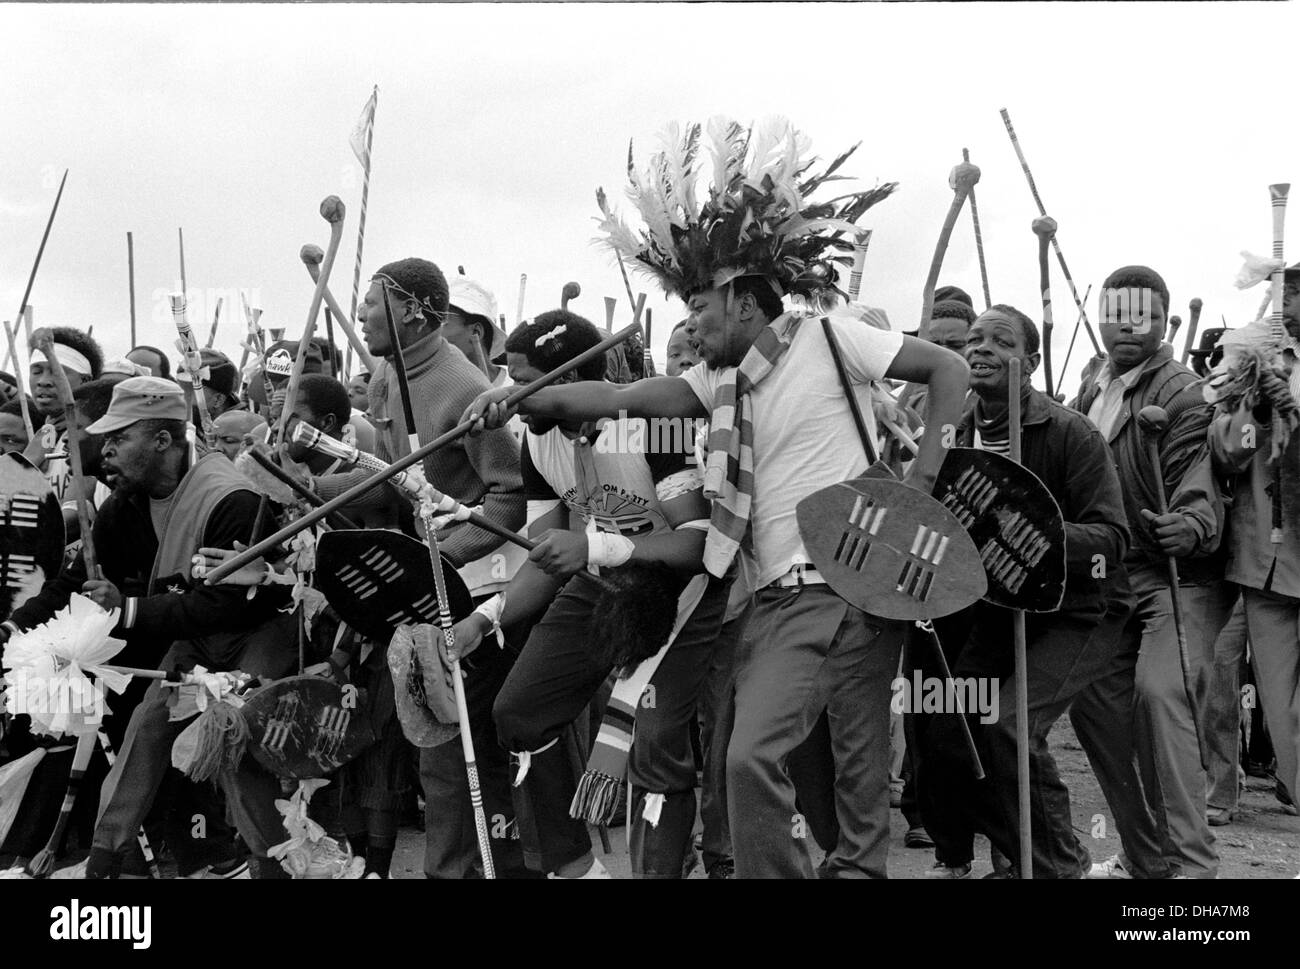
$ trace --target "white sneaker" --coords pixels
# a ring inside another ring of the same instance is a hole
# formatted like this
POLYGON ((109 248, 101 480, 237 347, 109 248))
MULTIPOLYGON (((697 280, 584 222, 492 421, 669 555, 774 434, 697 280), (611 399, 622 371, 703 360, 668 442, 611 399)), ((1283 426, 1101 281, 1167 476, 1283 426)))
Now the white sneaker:
POLYGON ((579 876, 561 876, 552 872, 547 875, 548 879, 565 880, 590 879, 613 879, 608 871, 598 858, 594 858, 591 867, 583 874, 579 876))
POLYGON ((935 879, 948 879, 953 880, 970 879, 972 868, 970 863, 959 866, 948 866, 937 860, 931 868, 925 872, 924 877, 935 879))
POLYGON ((1132 876, 1124 867, 1118 854, 1102 862, 1093 864, 1086 877, 1090 879, 1119 879, 1132 880, 1132 876))

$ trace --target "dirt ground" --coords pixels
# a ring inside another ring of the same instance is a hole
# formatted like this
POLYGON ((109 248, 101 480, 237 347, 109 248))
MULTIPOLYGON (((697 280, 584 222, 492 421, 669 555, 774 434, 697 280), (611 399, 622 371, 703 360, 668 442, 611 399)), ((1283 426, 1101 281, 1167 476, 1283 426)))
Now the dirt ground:
MULTIPOLYGON (((1273 879, 1294 878, 1300 871, 1300 818, 1286 814, 1274 796, 1272 780, 1250 777, 1231 825, 1213 828, 1221 859, 1220 878, 1273 879)), ((1067 719, 1062 718, 1049 738, 1062 778, 1070 790, 1074 826, 1097 862, 1119 852, 1118 836, 1101 792, 1067 719), (1093 839, 1095 815, 1103 815, 1106 838, 1093 839)), ((921 878, 934 862, 932 849, 908 849, 902 846, 906 825, 898 809, 891 811, 890 877, 897 878, 921 878)), ((392 869, 394 878, 422 878, 423 834, 409 827, 401 831, 392 869)), ((624 827, 611 829, 612 854, 600 858, 615 878, 631 878, 624 827)), ((980 877, 991 872, 987 842, 980 837, 972 877, 980 877)), ((704 877, 698 866, 691 877, 704 877)), ((593 833, 593 845, 600 845, 593 833)))

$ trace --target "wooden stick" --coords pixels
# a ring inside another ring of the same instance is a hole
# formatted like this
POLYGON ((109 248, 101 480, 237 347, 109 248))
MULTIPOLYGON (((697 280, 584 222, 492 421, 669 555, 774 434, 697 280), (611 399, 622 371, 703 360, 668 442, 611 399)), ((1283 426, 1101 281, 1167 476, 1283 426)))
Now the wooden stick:
MULTIPOLYGON (((1053 236, 1052 245, 1078 311, 1079 317, 1085 327, 1097 355, 1102 353, 1101 347, 1088 319, 1084 301, 1080 300, 1074 282, 1066 264, 1058 240, 1053 236)), ((1006 109, 1000 111, 1005 126, 1028 183, 1032 195, 1041 216, 1045 216, 1046 212, 1040 197, 1033 178, 1006 109)))
POLYGON ((398 330, 392 315, 389 289, 387 279, 383 279, 382 284, 386 324, 390 341, 390 360, 398 379, 400 402, 407 434, 408 449, 413 452, 419 448, 419 439, 414 416, 407 372, 405 366, 398 330))
POLYGON ((178 345, 183 356, 190 379, 188 384, 181 384, 185 392, 189 414, 197 406, 200 417, 199 429, 205 442, 209 439, 211 428, 211 417, 208 410, 201 375, 201 356, 187 317, 187 299, 184 292, 169 294, 174 323, 179 335, 178 345))
POLYGON ((102 577, 97 566, 92 530, 93 518, 87 493, 87 480, 84 474, 80 444, 82 431, 78 424, 76 404, 66 375, 55 355, 51 331, 43 329, 38 332, 38 348, 46 358, 57 393, 63 406, 67 431, 67 446, 72 473, 82 548, 82 555, 88 577, 97 579, 102 577))
POLYGON ((343 225, 346 211, 343 203, 338 197, 330 195, 323 200, 320 207, 320 214, 330 225, 330 237, 328 246, 309 308, 303 335, 300 339, 293 369, 289 379, 284 402, 274 436, 268 439, 268 444, 282 441, 287 420, 295 405, 298 388, 305 365, 307 349, 311 342, 326 286, 341 242, 343 225))
MULTIPOLYGON (((983 293, 987 311, 991 307, 991 301, 987 270, 975 192, 973 186, 969 192, 973 226, 974 230, 983 293)), ((968 149, 963 148, 963 161, 969 163, 970 160, 968 149)))
MULTIPOLYGON (((967 720, 959 689, 953 689, 953 695, 957 708, 958 720, 966 747, 971 760, 975 780, 982 780, 986 775, 967 720)), ((940 673, 945 685, 954 680, 939 638, 931 620, 916 620, 915 625, 928 634, 934 648, 934 652, 940 668, 940 673)))
POLYGON ((524 304, 527 278, 526 274, 521 273, 520 278, 517 307, 516 326, 523 321, 524 304))
MULTIPOLYGON (((1076 324, 1072 332, 1071 340, 1067 350, 1065 360, 1061 368, 1061 374, 1064 375, 1068 369, 1069 364, 1073 349, 1080 327, 1080 319, 1076 319, 1076 324)), ((1086 304, 1091 292, 1092 285, 1090 282, 1084 296, 1084 303, 1086 304)))
MULTIPOLYGON (((327 284, 324 289, 324 298, 326 306, 330 308, 348 340, 349 345, 356 353, 363 367, 369 372, 373 372, 377 363, 367 349, 347 315, 342 311, 327 284)), ((318 283, 320 276, 324 253, 318 246, 307 244, 300 251, 300 258, 306 267, 314 283, 318 283)))
POLYGON ((217 334, 223 301, 223 297, 219 297, 216 303, 213 320, 205 347, 210 348, 214 347, 215 339, 217 334))
POLYGON ((1184 347, 1180 359, 1180 363, 1186 364, 1194 347, 1194 341, 1196 337, 1203 305, 1203 301, 1199 298, 1193 298, 1189 304, 1189 322, 1184 347))
MULTIPOLYGON (((359 302, 359 286, 362 268, 364 233, 366 222, 371 165, 374 124, 377 107, 378 86, 374 85, 371 99, 375 104, 368 122, 366 135, 365 156, 363 160, 363 180, 352 288, 351 313, 345 317, 336 307, 334 311, 342 327, 344 318, 349 321, 348 332, 356 323, 356 315, 359 302)), ((350 344, 345 364, 345 372, 351 373, 351 353, 355 345, 350 344)), ((362 353, 362 359, 368 359, 370 354, 362 353)), ((372 370, 374 366, 368 366, 367 370, 372 370)))
MULTIPOLYGON (((251 459, 279 481, 289 487, 295 494, 314 507, 319 507, 324 504, 324 500, 304 486, 280 467, 264 452, 254 447, 247 450, 251 459)), ((361 527, 341 513, 335 512, 329 516, 331 526, 342 529, 357 530, 361 527)))
MULTIPOLYGON (((1016 677, 1016 727, 1020 868, 1021 879, 1033 879, 1033 864, 1030 795, 1027 644, 1024 610, 1013 610, 1014 666, 1016 677)), ((1022 457, 1021 396, 1021 360, 1017 357, 1009 360, 1009 383, 1008 390, 1010 459, 1020 464, 1022 457)))
POLYGON ((1052 352, 1053 316, 1052 312, 1048 250, 1050 242, 1055 236, 1057 225, 1054 219, 1044 216, 1033 221, 1032 228, 1039 241, 1038 253, 1039 275, 1043 314, 1043 326, 1042 341, 1045 383, 1047 395, 1054 398, 1052 370, 1052 352))
POLYGON ((179 258, 180 263, 181 291, 188 299, 188 290, 186 276, 183 235, 183 229, 178 226, 179 258))
MULTIPOLYGON (((69 170, 65 170, 43 233, 33 265, 17 312, 14 317, 15 332, 19 320, 23 320, 26 327, 27 347, 30 355, 32 347, 32 335, 28 301, 62 195, 69 170)), ((15 350, 12 357, 15 369, 21 367, 21 362, 15 350)))
POLYGON ((324 314, 326 333, 329 346, 329 368, 331 377, 337 380, 339 376, 338 364, 335 357, 335 340, 333 322, 333 315, 330 307, 327 303, 324 309, 324 314))
POLYGON ((575 281, 565 282, 562 288, 561 301, 561 310, 567 310, 569 302, 581 294, 581 285, 575 281))
POLYGON ((53 831, 44 848, 33 857, 26 868, 26 873, 38 879, 48 878, 54 869, 60 843, 66 830, 90 760, 96 743, 96 734, 89 733, 78 736, 69 778, 61 808, 53 831))
POLYGON ((923 340, 927 337, 938 277, 956 220, 971 188, 977 183, 980 173, 977 167, 964 162, 954 169, 952 178, 954 197, 944 221, 927 276, 923 293, 923 303, 918 333, 923 340))
POLYGON ((23 421, 29 440, 34 436, 35 432, 31 417, 30 410, 19 358, 16 347, 15 334, 17 323, 11 330, 9 322, 5 320, 4 324, 5 334, 8 344, 11 358, 15 363, 13 369, 23 421))
MULTIPOLYGON (((137 832, 137 842, 150 872, 150 876, 155 880, 161 880, 162 876, 144 827, 141 825, 137 832)), ((96 735, 111 771, 116 761, 116 753, 112 743, 101 725, 96 735)))
POLYGON ((1176 336, 1182 324, 1182 318, 1177 313, 1168 318, 1168 324, 1167 341, 1171 347, 1175 344, 1176 336))
MULTIPOLYGON (((362 495, 400 472, 421 462, 429 455, 458 439, 473 429, 477 421, 465 420, 435 439, 391 463, 386 471, 375 474, 298 519, 278 532, 255 544, 214 570, 209 581, 218 581, 340 508, 355 501, 362 495)), ((563 364, 512 393, 503 403, 509 408, 586 363, 601 357, 610 349, 625 341, 638 331, 637 327, 629 325, 563 364)))
POLYGON ((130 306, 130 336, 132 349, 136 346, 136 314, 135 281, 133 237, 132 231, 127 231, 128 267, 129 298, 130 306))

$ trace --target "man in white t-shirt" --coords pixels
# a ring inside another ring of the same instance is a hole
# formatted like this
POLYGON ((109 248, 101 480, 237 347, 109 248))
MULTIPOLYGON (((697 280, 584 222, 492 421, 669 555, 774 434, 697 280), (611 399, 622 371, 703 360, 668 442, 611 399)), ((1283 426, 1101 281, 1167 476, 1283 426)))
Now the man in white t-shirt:
MULTIPOLYGON (((847 604, 811 569, 794 514, 798 501, 825 487, 862 474, 868 464, 821 327, 812 319, 796 326, 788 350, 766 379, 750 390, 754 464, 752 540, 756 592, 753 610, 736 658, 736 714, 727 760, 728 807, 738 877, 812 877, 813 867, 784 762, 829 705, 833 710, 837 810, 842 833, 825 869, 833 875, 884 875, 888 835, 889 697, 898 661, 897 639, 882 636, 886 623, 847 604)), ((679 377, 651 378, 628 385, 585 382, 545 388, 520 404, 522 414, 590 420, 624 413, 633 417, 710 417, 718 384, 739 364, 760 332, 787 319, 767 279, 747 275, 720 287, 690 294, 688 306, 698 321, 699 352, 704 363, 679 377)), ((864 415, 871 415, 866 383, 884 378, 916 381, 928 385, 933 426, 957 425, 968 374, 961 357, 932 344, 831 316, 832 325, 864 415)), ((943 457, 941 434, 927 435, 909 481, 928 493, 943 457)), ((465 416, 484 416, 489 427, 505 418, 500 390, 483 394, 465 416)))

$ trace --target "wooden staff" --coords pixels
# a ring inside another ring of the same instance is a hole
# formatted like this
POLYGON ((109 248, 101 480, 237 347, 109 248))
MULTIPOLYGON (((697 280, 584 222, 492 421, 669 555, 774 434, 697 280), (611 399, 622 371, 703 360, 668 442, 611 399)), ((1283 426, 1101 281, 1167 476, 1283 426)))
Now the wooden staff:
POLYGON ((80 443, 83 432, 78 423, 76 405, 69 382, 62 366, 56 358, 51 332, 47 329, 37 331, 37 347, 45 355, 58 396, 63 407, 67 432, 67 444, 75 494, 83 558, 89 578, 102 578, 97 565, 92 532, 93 517, 87 491, 87 480, 84 474, 80 443))
MULTIPOLYGON (((348 340, 350 348, 355 351, 363 367, 369 372, 373 372, 376 365, 374 357, 370 354, 347 315, 343 313, 327 284, 324 290, 324 299, 327 307, 333 310, 334 315, 348 340)), ((313 244, 303 245, 299 257, 306 267, 314 283, 319 281, 324 254, 320 247, 313 244)))
POLYGON ((268 438, 268 443, 281 441, 288 418, 295 405, 298 388, 305 365, 306 352, 314 333, 316 320, 319 314, 324 292, 341 242, 343 225, 346 212, 344 205, 338 197, 332 195, 325 198, 320 205, 320 215, 330 224, 330 237, 327 250, 309 308, 307 318, 287 387, 285 399, 273 438, 268 438))
MULTIPOLYGON (((137 842, 150 872, 150 876, 155 880, 162 880, 162 875, 143 825, 137 831, 137 842)), ((101 726, 96 735, 110 769, 116 764, 116 754, 112 742, 101 726)))
POLYGON ((565 282, 562 288, 561 301, 561 310, 567 310, 569 302, 579 296, 581 292, 581 285, 575 281, 565 282))
POLYGON ((397 327, 392 315, 388 283, 387 279, 382 279, 382 285, 386 324, 391 345, 390 354, 391 365, 396 372, 403 416, 407 434, 408 451, 413 452, 419 448, 419 441, 412 404, 407 371, 404 364, 404 359, 397 327))
MULTIPOLYGON (((17 312, 14 318, 15 332, 20 320, 25 320, 28 349, 30 353, 32 342, 31 324, 28 315, 29 307, 28 302, 34 282, 62 195, 69 170, 65 170, 43 233, 33 265, 17 312)), ((12 362, 16 371, 22 363, 15 350, 11 343, 12 362)))
MULTIPOLYGON (((431 454, 460 438, 474 428, 476 420, 465 420, 435 439, 391 463, 386 470, 375 474, 298 519, 275 534, 253 545, 214 570, 208 581, 216 582, 262 555, 299 532, 313 525, 329 514, 356 500, 376 486, 422 461, 431 454)), ((602 357, 609 350, 625 341, 638 331, 637 327, 629 325, 563 364, 512 393, 502 402, 508 409, 589 361, 602 357)))
POLYGON ((216 303, 213 320, 205 347, 210 349, 214 346, 215 340, 217 334, 221 312, 223 304, 223 298, 219 297, 216 303))
POLYGON ((256 351, 262 361, 261 371, 264 391, 268 407, 274 390, 265 366, 266 349, 261 330, 257 324, 261 314, 261 309, 250 309, 244 295, 241 290, 240 297, 248 329, 248 337, 240 363, 240 369, 241 375, 248 356, 250 346, 256 351))
POLYGON ((132 348, 136 346, 136 315, 135 282, 133 238, 132 232, 127 231, 129 300, 130 306, 130 336, 132 348))
POLYGON ((633 320, 634 324, 639 324, 642 310, 646 299, 645 294, 642 294, 638 297, 634 298, 633 293, 623 260, 621 255, 618 255, 618 264, 630 305, 633 307, 634 316, 633 320))
MULTIPOLYGON (((1053 236, 1052 243, 1059 264, 1077 308, 1080 319, 1085 327, 1096 354, 1100 355, 1102 350, 1086 314, 1085 303, 1079 299, 1076 287, 1064 259, 1058 240, 1053 236)), ((1046 216, 1046 211, 1040 197, 1033 178, 1007 111, 1004 107, 1000 112, 1010 139, 1023 171, 1035 202, 1041 216, 1046 216)))
MULTIPOLYGON (((1070 344, 1067 348, 1067 352, 1065 360, 1061 368, 1062 376, 1068 371, 1069 363, 1075 343, 1080 327, 1081 316, 1079 317, 1072 332, 1070 344)), ((1090 282, 1084 296, 1085 305, 1091 293, 1092 284, 1090 282)))
POLYGON ((953 200, 944 221, 925 283, 922 310, 918 334, 923 340, 927 336, 934 300, 934 295, 938 277, 954 226, 969 191, 979 181, 980 171, 976 166, 964 162, 954 168, 949 180, 954 192, 953 200))
POLYGON ((521 273, 520 279, 517 306, 516 325, 523 321, 524 305, 527 277, 525 273, 521 273))
POLYGON ((1203 301, 1199 298, 1193 298, 1189 304, 1189 319, 1188 328, 1183 350, 1180 359, 1181 363, 1186 364, 1194 347, 1194 341, 1196 337, 1203 305, 1203 301))
POLYGON ((191 328, 187 319, 187 300, 185 292, 169 294, 174 323, 179 333, 178 347, 183 356, 190 380, 188 385, 182 385, 185 391, 188 412, 192 414, 194 408, 197 404, 200 417, 200 428, 205 442, 209 439, 211 428, 211 417, 208 410, 201 375, 201 356, 191 328))
POLYGON ((1050 241, 1054 238, 1057 228, 1057 222, 1049 217, 1043 216, 1033 221, 1032 228, 1039 241, 1038 256, 1040 286, 1043 312, 1043 326, 1042 341, 1045 383, 1047 395, 1054 398, 1052 371, 1052 346, 1053 318, 1051 300, 1048 249, 1050 241))
MULTIPOLYGON (((1168 429, 1170 418, 1165 409, 1155 405, 1150 405, 1141 409, 1137 416, 1137 423, 1146 447, 1148 461, 1155 483, 1159 515, 1163 516, 1169 511, 1160 453, 1160 441, 1168 429)), ((1197 709, 1192 687, 1192 676, 1176 559, 1173 555, 1166 555, 1166 562, 1179 655, 1185 693, 1190 711, 1197 709)), ((1205 745, 1198 717, 1192 716, 1203 768, 1205 765, 1205 745)))
POLYGON ((645 344, 643 348, 643 376, 648 377, 656 375, 651 346, 652 338, 652 310, 648 308, 644 310, 644 324, 645 344))
POLYGON ((1167 341, 1171 347, 1174 345, 1177 334, 1182 324, 1182 319, 1180 315, 1175 314, 1169 317, 1168 326, 1167 341))
POLYGON ((849 301, 858 301, 861 291, 866 257, 871 236, 873 231, 869 229, 858 232, 855 237, 853 262, 850 274, 849 291, 849 301))
MULTIPOLYGON (((1013 611, 1013 629, 1016 681, 1016 724, 1020 873, 1022 879, 1033 879, 1033 865, 1030 804, 1027 643, 1024 611, 1017 609, 1013 611)), ((1018 464, 1022 461, 1021 394, 1021 360, 1017 357, 1009 360, 1009 384, 1008 389, 1010 458, 1018 464)))
MULTIPOLYGON (((987 270, 975 192, 973 185, 969 192, 973 226, 974 230, 983 293, 987 309, 991 308, 991 301, 987 270)), ((968 149, 962 148, 964 162, 969 163, 970 159, 968 149)))
POLYGON ((188 296, 188 292, 186 276, 183 235, 183 229, 178 226, 179 259, 180 265, 181 290, 184 295, 188 296))
MULTIPOLYGON (((21 371, 21 366, 14 365, 13 369, 23 422, 28 438, 34 437, 34 432, 27 395, 21 371)), ((9 348, 10 358, 18 364, 19 358, 16 347, 15 334, 17 323, 11 330, 9 322, 5 320, 4 324, 5 334, 9 348)))
POLYGON ((328 304, 324 307, 324 314, 326 333, 329 346, 329 367, 331 378, 339 379, 338 363, 335 354, 335 341, 332 312, 328 304))
MULTIPOLYGON (((363 180, 352 288, 351 312, 346 317, 335 308, 334 311, 342 326, 345 318, 349 321, 349 330, 355 325, 359 298, 359 287, 362 268, 364 236, 368 203, 368 195, 370 179, 374 124, 377 107, 378 86, 374 85, 370 101, 375 105, 369 109, 369 118, 367 124, 365 151, 363 160, 363 180)), ((351 373, 351 350, 355 348, 351 343, 345 362, 345 372, 351 373)), ((362 359, 369 359, 369 353, 361 353, 362 359)), ((366 370, 374 369, 371 364, 366 370)))

